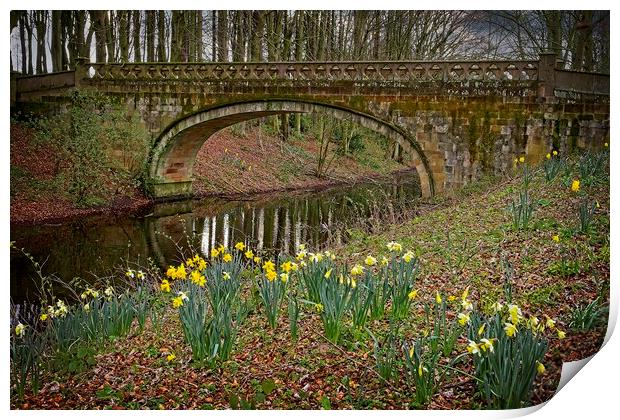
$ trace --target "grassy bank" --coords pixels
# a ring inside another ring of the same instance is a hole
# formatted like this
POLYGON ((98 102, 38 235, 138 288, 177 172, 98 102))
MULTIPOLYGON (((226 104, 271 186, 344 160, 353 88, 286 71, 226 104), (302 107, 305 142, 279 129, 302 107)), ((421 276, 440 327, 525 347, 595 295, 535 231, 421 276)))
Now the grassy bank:
POLYGON ((333 254, 300 250, 296 256, 283 257, 272 266, 241 249, 224 250, 203 260, 188 249, 182 264, 162 273, 154 267, 130 265, 120 274, 133 284, 130 293, 107 292, 102 284, 96 296, 86 290, 64 316, 54 302, 23 330, 13 326, 11 342, 18 356, 21 343, 36 343, 35 337, 46 337, 39 355, 43 369, 34 373, 41 385, 35 395, 32 388, 33 371, 20 383, 19 370, 14 371, 11 405, 15 408, 303 408, 466 409, 526 406, 550 399, 558 383, 562 362, 589 356, 599 348, 605 332, 609 285, 609 195, 608 156, 606 152, 567 161, 551 155, 543 170, 516 163, 515 176, 471 187, 437 201, 415 219, 396 225, 386 225, 380 235, 354 231, 351 241, 333 254), (96 311, 112 311, 125 321, 110 325, 96 311), (70 319, 72 337, 58 336, 70 319), (88 335, 81 329, 79 319, 91 319, 88 335), (521 391, 496 377, 514 378, 521 391), (26 385, 22 400, 17 392, 19 384, 26 385), (65 340, 77 343, 68 351, 65 340))

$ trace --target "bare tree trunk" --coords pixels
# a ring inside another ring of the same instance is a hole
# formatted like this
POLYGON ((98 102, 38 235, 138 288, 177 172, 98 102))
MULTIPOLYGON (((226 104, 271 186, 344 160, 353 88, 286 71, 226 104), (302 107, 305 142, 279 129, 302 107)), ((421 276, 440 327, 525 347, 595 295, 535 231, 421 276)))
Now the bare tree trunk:
POLYGON ((146 13, 146 29, 145 33, 147 53, 146 54, 146 62, 152 62, 156 61, 155 56, 155 19, 156 21, 155 11, 149 9, 146 13))
POLYGON ((115 15, 114 11, 110 10, 105 13, 104 20, 106 39, 108 59, 108 62, 114 62, 117 60, 116 53, 116 44, 114 28, 115 15))
POLYGON ((253 26, 251 48, 251 61, 263 61, 262 48, 262 41, 264 30, 264 19, 265 11, 260 10, 253 12, 253 26))
POLYGON ((53 72, 57 72, 61 70, 62 66, 62 48, 63 50, 62 39, 61 12, 60 10, 52 10, 51 25, 51 48, 52 70, 53 72))
POLYGON ((124 63, 129 62, 129 43, 130 21, 129 17, 130 11, 118 11, 117 13, 119 24, 119 39, 120 61, 124 63))
POLYGON ((219 10, 217 14, 217 38, 218 52, 217 57, 219 62, 224 62, 228 61, 228 14, 226 10, 219 10))
POLYGON ((27 12, 25 11, 19 15, 19 24, 20 42, 21 64, 21 73, 26 75, 27 71, 27 65, 28 65, 27 61, 26 38, 26 32, 25 28, 27 24, 27 12))
POLYGON ((292 31, 292 26, 289 17, 288 11, 284 11, 283 25, 284 25, 283 33, 284 35, 281 59, 288 62, 291 58, 291 53, 292 31))
POLYGON ((30 13, 26 10, 24 18, 26 23, 25 28, 27 33, 28 41, 28 63, 27 74, 32 75, 34 72, 32 42, 33 44, 33 31, 34 31, 30 13))
POLYGON ((211 10, 211 23, 212 29, 211 27, 212 43, 212 56, 211 61, 216 62, 218 57, 217 52, 217 11, 213 10, 212 12, 211 10))
POLYGON ((135 10, 132 12, 133 34, 134 62, 142 62, 141 47, 141 14, 140 10, 135 10))
POLYGON ((158 13, 157 26, 158 24, 158 31, 157 60, 160 62, 167 62, 168 60, 166 53, 166 21, 165 12, 160 10, 158 13))
POLYGON ((199 10, 195 12, 196 37, 195 42, 195 60, 199 62, 203 62, 203 28, 202 30, 203 20, 202 11, 199 10))
POLYGON ((170 55, 170 62, 177 62, 181 61, 182 35, 183 16, 181 11, 174 10, 172 11, 171 30, 170 55))
POLYGON ((61 66, 63 70, 66 70, 74 67, 75 50, 69 45, 69 39, 73 36, 74 28, 73 12, 68 10, 63 10, 61 13, 61 47, 62 51, 61 56, 61 66))
POLYGON ((36 70, 37 74, 39 74, 47 72, 47 66, 45 42, 48 12, 46 11, 34 11, 34 20, 36 32, 36 52, 37 50, 36 59, 36 70))

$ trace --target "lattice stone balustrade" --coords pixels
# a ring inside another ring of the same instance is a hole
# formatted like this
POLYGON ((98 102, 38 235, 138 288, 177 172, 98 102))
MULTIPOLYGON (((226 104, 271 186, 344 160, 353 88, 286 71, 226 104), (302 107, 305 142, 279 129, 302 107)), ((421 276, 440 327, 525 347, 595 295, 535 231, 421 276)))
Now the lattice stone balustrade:
POLYGON ((86 64, 86 76, 95 80, 139 80, 168 81, 172 80, 213 81, 227 80, 244 81, 331 81, 357 81, 361 82, 372 81, 397 82, 480 81, 536 81, 538 77, 538 61, 489 61, 469 62, 465 61, 421 62, 356 62, 268 63, 135 63, 119 64, 97 63, 86 64))

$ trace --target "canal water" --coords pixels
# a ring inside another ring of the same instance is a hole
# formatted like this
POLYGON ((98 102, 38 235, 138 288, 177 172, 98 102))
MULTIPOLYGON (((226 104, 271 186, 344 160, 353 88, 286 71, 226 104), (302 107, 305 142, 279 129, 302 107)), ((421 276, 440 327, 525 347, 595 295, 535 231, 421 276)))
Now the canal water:
MULTIPOLYGON (((97 277, 111 275, 121 267, 127 267, 127 261, 145 266, 154 264, 162 268, 180 263, 181 257, 179 250, 192 248, 206 256, 214 246, 221 244, 230 247, 241 240, 263 255, 294 253, 298 245, 304 244, 313 249, 320 249, 345 243, 352 229, 367 229, 382 219, 398 217, 407 208, 410 212, 421 194, 418 177, 414 170, 396 175, 391 179, 330 188, 319 191, 288 192, 250 197, 240 200, 213 198, 156 204, 147 214, 102 219, 94 218, 58 225, 46 225, 11 228, 11 240, 17 248, 24 248, 34 259, 43 265, 42 275, 52 274, 66 282, 77 277, 90 284, 97 277)), ((38 275, 29 259, 20 251, 11 249, 10 292, 14 302, 33 301, 37 299, 38 275)))

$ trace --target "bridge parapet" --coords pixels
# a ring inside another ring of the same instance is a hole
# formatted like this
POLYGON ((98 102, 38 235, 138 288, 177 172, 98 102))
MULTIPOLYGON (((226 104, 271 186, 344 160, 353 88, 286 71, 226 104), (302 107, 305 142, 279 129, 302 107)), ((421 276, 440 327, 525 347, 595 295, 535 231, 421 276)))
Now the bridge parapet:
POLYGON ((335 62, 257 62, 221 63, 87 63, 84 77, 96 80, 149 80, 158 81, 181 80, 207 81, 220 80, 253 81, 283 81, 287 80, 304 81, 354 81, 419 82, 498 81, 536 81, 538 74, 538 61, 526 60, 522 61, 388 61, 362 62, 349 61, 335 62))

